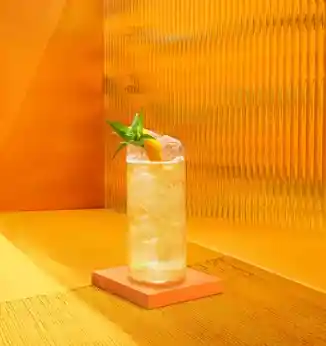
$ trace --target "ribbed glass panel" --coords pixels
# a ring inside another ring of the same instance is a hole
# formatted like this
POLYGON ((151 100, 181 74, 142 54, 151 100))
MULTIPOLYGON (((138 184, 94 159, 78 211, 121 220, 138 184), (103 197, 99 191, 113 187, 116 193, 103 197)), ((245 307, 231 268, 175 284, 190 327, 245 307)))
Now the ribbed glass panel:
MULTIPOLYGON (((178 137, 185 143, 187 157, 188 215, 219 217, 239 224, 315 227, 323 225, 326 179, 325 64, 325 0, 111 0, 106 2, 106 65, 105 72, 107 117, 127 122, 141 106, 146 110, 146 127, 178 137)), ((111 157, 118 140, 108 132, 107 141, 107 207, 123 210, 125 202, 125 168, 123 154, 113 162, 111 157)))

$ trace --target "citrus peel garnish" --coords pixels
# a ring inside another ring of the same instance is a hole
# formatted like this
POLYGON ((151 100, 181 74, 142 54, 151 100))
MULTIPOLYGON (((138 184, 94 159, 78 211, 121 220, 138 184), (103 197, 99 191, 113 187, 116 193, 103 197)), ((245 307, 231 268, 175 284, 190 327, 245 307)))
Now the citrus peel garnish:
MULTIPOLYGON (((150 139, 150 138, 144 140, 144 148, 148 157, 150 161, 162 161, 162 146, 160 142, 156 139, 150 139)), ((148 132, 145 128, 144 130, 144 134, 148 134, 148 132)))

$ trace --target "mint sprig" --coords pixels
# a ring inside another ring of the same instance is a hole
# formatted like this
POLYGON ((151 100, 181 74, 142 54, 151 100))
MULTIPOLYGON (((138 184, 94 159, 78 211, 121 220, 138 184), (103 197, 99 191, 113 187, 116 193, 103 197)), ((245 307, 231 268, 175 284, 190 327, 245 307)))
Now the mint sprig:
POLYGON ((135 114, 134 118, 131 125, 127 126, 119 122, 106 120, 107 122, 115 133, 120 136, 123 141, 119 145, 113 156, 113 158, 124 148, 128 145, 133 145, 141 147, 144 147, 144 140, 149 139, 154 139, 156 138, 148 134, 144 134, 144 128, 143 121, 144 117, 142 112, 140 112, 135 114))

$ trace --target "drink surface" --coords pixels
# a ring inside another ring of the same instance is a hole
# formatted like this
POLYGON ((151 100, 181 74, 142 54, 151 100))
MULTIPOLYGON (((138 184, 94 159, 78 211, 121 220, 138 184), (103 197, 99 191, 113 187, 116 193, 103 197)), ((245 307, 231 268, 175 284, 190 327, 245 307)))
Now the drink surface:
POLYGON ((170 161, 162 162, 152 162, 140 159, 127 158, 128 199, 127 204, 129 223, 129 268, 131 277, 137 281, 160 284, 183 280, 186 267, 186 233, 185 188, 185 164, 183 156, 179 156, 170 161))

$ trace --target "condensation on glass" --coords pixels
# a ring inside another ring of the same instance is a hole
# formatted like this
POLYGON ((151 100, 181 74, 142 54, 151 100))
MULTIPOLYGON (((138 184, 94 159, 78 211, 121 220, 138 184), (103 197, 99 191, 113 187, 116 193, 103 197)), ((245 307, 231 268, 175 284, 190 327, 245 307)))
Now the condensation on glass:
MULTIPOLYGON (((107 2, 105 28, 106 56, 105 76, 107 117, 128 122, 135 111, 142 107, 146 110, 146 126, 158 132, 168 133, 181 139, 187 149, 187 209, 190 216, 203 216, 216 217, 238 224, 305 227, 322 227, 325 210, 326 147, 325 94, 325 0, 163 0, 122 0, 107 2)), ((124 159, 120 158, 112 163, 110 159, 117 140, 107 133, 107 205, 124 211, 126 186, 124 159)))

